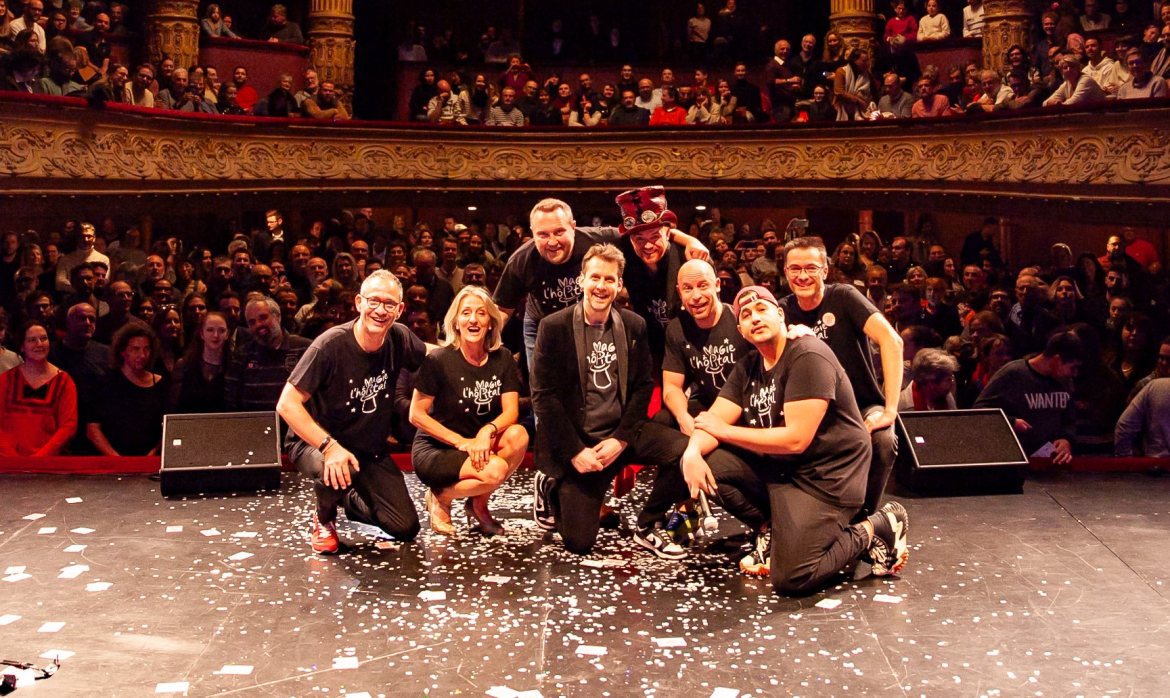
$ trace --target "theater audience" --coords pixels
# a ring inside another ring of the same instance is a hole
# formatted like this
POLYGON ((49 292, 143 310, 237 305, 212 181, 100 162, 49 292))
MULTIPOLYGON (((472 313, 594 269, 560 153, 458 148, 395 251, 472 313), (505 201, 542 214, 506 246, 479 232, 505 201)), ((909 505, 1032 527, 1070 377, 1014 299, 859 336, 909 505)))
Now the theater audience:
POLYGON ((127 325, 116 334, 111 348, 112 365, 102 390, 88 398, 86 410, 87 436, 101 454, 108 456, 133 456, 156 455, 160 447, 162 432, 162 418, 167 411, 170 394, 170 381, 166 376, 154 373, 150 369, 157 353, 157 342, 152 330, 141 325, 127 325))
POLYGON ((228 342, 227 319, 216 310, 203 314, 182 358, 177 363, 174 370, 171 403, 173 412, 184 414, 197 413, 216 413, 226 411, 225 378, 226 369, 231 357, 231 348, 228 342))
POLYGON ((78 428, 77 391, 70 375, 47 360, 50 350, 50 328, 34 321, 26 324, 16 336, 20 343, 23 364, 0 374, 0 456, 17 457, 43 457, 60 455, 67 447, 78 428))
POLYGON ((200 25, 205 36, 237 39, 242 38, 238 35, 224 22, 222 13, 219 5, 213 3, 206 6, 204 17, 201 21, 200 25))
POLYGON ((1115 433, 1115 456, 1122 457, 1140 455, 1153 458, 1170 458, 1170 378, 1161 377, 1152 381, 1141 390, 1129 404, 1116 424, 1115 433))
POLYGON ((923 348, 917 352, 912 361, 910 370, 911 382, 901 393, 898 409, 904 411, 953 410, 957 408, 954 394, 955 386, 955 376, 959 369, 959 361, 943 350, 934 348, 923 348))

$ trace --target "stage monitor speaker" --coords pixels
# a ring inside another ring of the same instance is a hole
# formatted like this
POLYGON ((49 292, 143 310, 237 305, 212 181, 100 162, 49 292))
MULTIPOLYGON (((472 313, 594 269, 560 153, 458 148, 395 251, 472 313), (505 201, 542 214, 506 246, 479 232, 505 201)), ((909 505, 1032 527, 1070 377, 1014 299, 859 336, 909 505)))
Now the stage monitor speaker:
POLYGON ((899 483, 914 491, 938 494, 974 494, 1020 492, 1030 464, 1009 421, 1001 409, 974 409, 970 410, 910 412, 899 413, 899 452, 896 469, 899 483))
POLYGON ((161 492, 164 496, 198 493, 214 493, 279 489, 281 482, 281 458, 279 422, 275 411, 176 415, 164 416, 160 478, 161 492))

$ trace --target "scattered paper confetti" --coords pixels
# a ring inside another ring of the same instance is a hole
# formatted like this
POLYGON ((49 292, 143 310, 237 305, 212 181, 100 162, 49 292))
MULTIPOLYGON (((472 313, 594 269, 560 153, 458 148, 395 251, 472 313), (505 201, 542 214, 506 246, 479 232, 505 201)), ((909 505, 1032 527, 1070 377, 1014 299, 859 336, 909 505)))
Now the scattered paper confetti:
POLYGON ((81 544, 73 544, 63 549, 63 552, 70 553, 75 553, 80 552, 86 549, 87 545, 81 544))
POLYGON ((220 531, 214 528, 203 530, 202 529, 201 534, 207 537, 212 537, 221 535, 220 531))
POLYGON ((238 538, 254 538, 258 536, 258 533, 254 532, 241 531, 231 534, 231 537, 238 538))
POLYGON ((4 577, 3 581, 15 583, 32 577, 32 575, 23 573, 17 573, 19 574, 14 574, 4 577))
POLYGON ((34 513, 21 517, 25 520, 33 521, 38 520, 45 517, 46 515, 42 513, 34 513))
MULTIPOLYGON (((250 675, 253 671, 254 667, 251 665, 225 665, 219 670, 212 673, 216 675, 250 675)), ((349 694, 352 698, 353 694, 349 694)))
POLYGON ((181 525, 170 525, 166 527, 166 533, 170 534, 171 533, 178 533, 183 531, 184 527, 181 525))
POLYGON ((740 690, 724 687, 717 687, 711 695, 711 698, 736 698, 740 695, 740 690))
POLYGON ((241 561, 253 557, 254 555, 253 553, 245 552, 239 552, 228 557, 228 560, 235 561, 241 561))
POLYGON ((79 576, 84 572, 89 571, 90 567, 86 565, 82 565, 72 565, 61 569, 61 573, 58 576, 59 579, 73 579, 79 576))
POLYGON ((586 656, 602 656, 607 654, 608 650, 607 648, 598 646, 581 645, 576 648, 576 654, 586 656))
POLYGON ((359 661, 357 657, 335 657, 333 660, 332 668, 341 670, 348 669, 359 669, 359 661))
POLYGON ((23 616, 12 614, 7 614, 0 617, 0 626, 8 625, 20 619, 23 616))
POLYGON ((71 529, 71 532, 77 534, 82 535, 86 535, 94 532, 95 529, 84 527, 78 527, 80 528, 71 529))
POLYGON ((903 597, 881 594, 877 594, 872 598, 876 602, 895 604, 903 601, 903 597))
POLYGON ((160 683, 156 685, 155 693, 186 693, 189 689, 189 682, 172 682, 170 683, 160 683))
POLYGON ((417 597, 424 601, 438 601, 446 599, 446 592, 442 590, 434 591, 429 590, 420 592, 417 597))
POLYGON ((72 504, 80 503, 84 500, 80 497, 70 497, 65 500, 67 503, 72 504))
POLYGON ((654 643, 660 648, 664 648, 685 647, 687 643, 685 638, 679 637, 669 637, 667 638, 654 638, 654 643))
POLYGON ((95 582, 87 584, 86 589, 89 592, 100 592, 108 590, 112 586, 112 582, 95 582))
POLYGON ((18 574, 25 572, 27 566, 11 566, 5 569, 5 575, 18 574))
POLYGON ((66 622, 45 622, 38 630, 38 632, 45 633, 54 633, 60 631, 65 626, 66 622))
POLYGON ((512 578, 508 576, 490 575, 480 578, 485 582, 496 584, 504 584, 509 582, 512 578))
POLYGON ((839 599, 835 599, 825 598, 815 604, 816 607, 824 609, 834 609, 841 605, 842 601, 839 599))
POLYGON ((598 560, 590 559, 584 560, 580 563, 584 566, 596 568, 620 567, 626 564, 625 560, 618 558, 611 558, 598 560))
POLYGON ((55 527, 43 527, 38 530, 38 535, 43 535, 52 534, 56 532, 57 528, 55 527))
POLYGON ((45 659, 63 661, 75 655, 76 653, 71 651, 51 649, 42 654, 38 657, 45 659))

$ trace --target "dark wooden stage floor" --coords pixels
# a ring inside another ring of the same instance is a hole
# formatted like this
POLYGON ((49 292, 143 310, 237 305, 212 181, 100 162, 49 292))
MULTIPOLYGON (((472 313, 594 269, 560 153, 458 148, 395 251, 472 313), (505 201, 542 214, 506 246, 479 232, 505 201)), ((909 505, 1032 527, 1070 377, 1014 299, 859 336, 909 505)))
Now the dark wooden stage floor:
MULTIPOLYGON (((852 579, 807 599, 778 599, 764 582, 741 577, 735 568, 743 528, 723 517, 720 539, 683 563, 662 562, 635 547, 627 532, 603 532, 596 567, 585 566, 528 520, 532 473, 522 472, 496 496, 494 506, 507 520, 508 535, 489 540, 467 532, 452 541, 425 531, 416 544, 380 543, 362 531, 345 531, 355 547, 334 559, 313 555, 306 542, 310 491, 288 473, 281 494, 164 501, 147 477, 4 476, 0 489, 0 658, 48 663, 41 654, 68 652, 56 677, 16 691, 15 696, 341 696, 832 696, 1170 696, 1170 587, 1164 558, 1170 531, 1170 480, 1138 475, 1048 475, 1029 481, 1023 495, 903 500, 911 514, 911 562, 899 579, 852 579)), ((642 482, 631 498, 639 502, 648 489, 642 482)), ((419 503, 419 483, 408 475, 419 503)))

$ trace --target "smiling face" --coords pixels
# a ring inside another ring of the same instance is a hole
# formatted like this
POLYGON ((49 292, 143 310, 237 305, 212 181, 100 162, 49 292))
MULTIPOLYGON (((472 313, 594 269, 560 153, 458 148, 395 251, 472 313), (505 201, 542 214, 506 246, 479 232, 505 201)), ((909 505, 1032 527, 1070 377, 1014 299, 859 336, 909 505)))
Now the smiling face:
POLYGON ((584 302, 587 311, 596 315, 607 314, 617 295, 623 286, 620 272, 617 263, 608 261, 599 257, 592 257, 583 268, 579 281, 582 288, 584 302))
POLYGON ((721 286, 713 268, 708 263, 697 260, 691 260, 682 266, 679 271, 677 284, 680 300, 684 309, 690 314, 701 327, 713 322, 721 306, 719 295, 721 286))
POLYGON ((48 334, 45 328, 39 325, 33 325, 26 330, 21 346, 21 352, 27 362, 39 364, 47 361, 50 346, 48 334))
POLYGON ((544 259, 553 264, 561 264, 568 260, 572 252, 575 236, 575 223, 563 209, 551 211, 537 211, 533 213, 530 223, 533 234, 534 244, 538 252, 544 259))
POLYGON ((356 305, 359 315, 359 321, 367 332, 377 335, 384 334, 399 317, 404 307, 401 298, 401 290, 389 280, 382 278, 374 278, 363 284, 362 293, 356 297, 356 305))
POLYGON ((788 252, 785 261, 784 272, 790 287, 799 300, 814 300, 823 294, 827 273, 826 261, 819 249, 797 248, 788 252))
POLYGON ((202 328, 201 337, 207 347, 217 351, 222 348, 228 337, 228 330, 226 322, 220 315, 212 315, 205 318, 202 328))
POLYGON ((461 344, 481 345, 490 334, 492 327, 491 317, 484 301, 480 296, 474 293, 468 293, 460 302, 455 321, 455 329, 459 336, 461 344))

